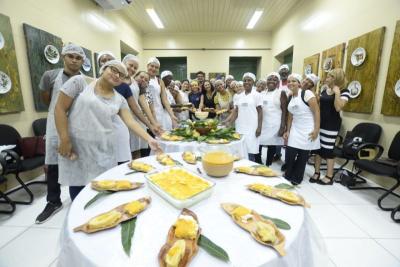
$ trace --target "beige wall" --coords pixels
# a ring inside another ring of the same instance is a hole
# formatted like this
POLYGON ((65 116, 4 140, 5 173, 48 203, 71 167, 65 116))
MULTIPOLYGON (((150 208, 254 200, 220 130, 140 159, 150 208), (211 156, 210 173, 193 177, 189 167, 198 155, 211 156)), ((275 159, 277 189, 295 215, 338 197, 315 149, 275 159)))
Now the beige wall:
MULTIPOLYGON (((91 1, 81 0, 23 0, 0 0, 0 13, 9 16, 13 32, 21 84, 22 92, 24 100, 25 111, 18 113, 6 115, 0 115, 0 123, 11 125, 17 129, 22 136, 26 136, 33 135, 31 124, 35 119, 47 116, 47 112, 36 112, 34 107, 25 40, 22 24, 23 22, 61 37, 64 42, 72 42, 81 45, 90 50, 94 53, 103 50, 111 50, 116 56, 120 56, 120 39, 137 51, 142 52, 142 34, 133 27, 129 20, 118 12, 105 12, 91 1), (91 24, 88 14, 95 14, 95 16, 106 18, 116 29, 112 32, 107 32, 91 24)), ((36 176, 43 170, 39 169, 22 175, 25 180, 36 176)), ((9 188, 15 186, 17 181, 10 179, 8 185, 9 188)))
POLYGON ((272 57, 271 50, 207 50, 203 51, 195 50, 145 50, 149 49, 165 48, 172 49, 183 49, 204 48, 208 49, 223 48, 243 49, 266 48, 271 48, 271 40, 270 33, 266 32, 258 32, 254 33, 195 33, 173 34, 147 34, 143 36, 143 54, 140 56, 142 61, 142 67, 146 63, 148 58, 152 56, 163 56, 172 57, 187 56, 188 77, 193 72, 201 70, 207 73, 212 72, 222 72, 229 73, 229 56, 237 56, 261 57, 261 63, 258 76, 264 77, 267 72, 272 68, 272 57))
MULTIPOLYGON (((343 113, 343 128, 348 130, 358 123, 364 121, 369 121, 377 123, 381 125, 383 129, 383 134, 381 138, 381 144, 388 150, 390 143, 396 132, 400 130, 400 117, 391 117, 380 115, 391 49, 393 40, 396 21, 400 19, 400 1, 396 0, 384 0, 380 1, 372 0, 351 0, 353 1, 341 0, 332 1, 326 0, 309 0, 307 1, 301 1, 292 11, 286 22, 281 25, 273 34, 272 39, 273 55, 275 56, 288 47, 294 45, 293 71, 298 73, 302 73, 303 61, 304 58, 351 39, 380 27, 385 26, 386 30, 383 47, 381 62, 379 68, 379 74, 373 110, 373 114, 360 114, 347 112, 343 113), (313 26, 307 30, 303 26, 314 16, 320 16, 324 18, 321 23, 312 23, 313 26)), ((278 64, 275 60, 274 64, 275 68, 278 64)))
POLYGON ((29 70, 25 39, 23 30, 22 23, 26 23, 43 30, 61 37, 64 42, 72 42, 81 45, 90 50, 94 53, 103 50, 109 50, 115 53, 116 57, 120 55, 120 39, 141 53, 142 47, 142 41, 141 32, 137 31, 126 17, 117 12, 105 12, 92 1, 74 0, 39 0, 41 1, 31 0, 18 1, 12 0, 0 0, 0 12, 10 17, 11 24, 13 32, 23 97, 24 99, 25 111, 20 113, 5 115, 0 115, 0 122, 14 126, 23 136, 32 135, 31 124, 35 119, 48 116, 46 112, 36 112, 34 107, 29 70), (106 18, 116 29, 112 32, 107 32, 91 24, 89 14, 106 18))

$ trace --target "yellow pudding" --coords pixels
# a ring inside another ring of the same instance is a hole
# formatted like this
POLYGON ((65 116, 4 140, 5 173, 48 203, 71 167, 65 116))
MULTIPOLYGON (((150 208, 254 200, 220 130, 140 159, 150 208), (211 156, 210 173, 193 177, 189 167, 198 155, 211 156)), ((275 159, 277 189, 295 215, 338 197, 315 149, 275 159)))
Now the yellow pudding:
POLYGON ((130 165, 130 168, 137 171, 142 172, 146 172, 146 173, 152 170, 154 167, 148 164, 136 161, 132 161, 130 165))
POLYGON ((131 182, 127 180, 118 180, 120 181, 116 181, 116 186, 115 184, 116 189, 129 189, 133 186, 131 186, 131 182))
POLYGON ((207 189, 211 186, 209 182, 182 169, 178 168, 174 168, 155 174, 149 176, 150 180, 158 186, 163 190, 176 199, 181 200, 187 199, 207 189))
POLYGON ((193 153, 188 151, 184 151, 186 152, 183 152, 182 157, 187 163, 194 164, 196 163, 196 155, 193 153))
POLYGON ((167 267, 177 267, 179 264, 185 253, 186 245, 185 241, 181 239, 179 240, 177 240, 171 248, 170 248, 165 257, 165 262, 167 267))
POLYGON ((232 213, 233 217, 238 221, 242 221, 243 223, 247 223, 247 221, 253 217, 251 213, 251 210, 246 208, 242 206, 239 206, 233 210, 232 213))
POLYGON ((202 158, 202 164, 204 169, 208 175, 218 177, 222 177, 228 175, 231 171, 233 167, 233 164, 234 158, 232 155, 222 151, 212 151, 214 152, 209 152, 205 154, 202 158))
POLYGON ((300 197, 295 193, 287 190, 281 190, 277 193, 277 197, 283 200, 290 202, 298 202, 300 201, 300 197))
POLYGON ((171 135, 169 132, 165 132, 161 135, 161 139, 168 141, 180 141, 184 139, 183 137, 175 135, 171 135))
POLYGON ((131 202, 125 205, 124 208, 124 212, 125 212, 132 216, 136 214, 137 214, 143 210, 144 210, 145 206, 142 202, 136 200, 136 201, 131 202))
POLYGON ((175 161, 168 155, 166 154, 158 154, 156 158, 158 162, 159 162, 164 165, 169 166, 173 166, 175 165, 175 161))
POLYGON ((274 242, 278 239, 277 238, 274 227, 272 225, 262 222, 257 221, 256 224, 257 227, 256 232, 259 236, 262 241, 265 242, 276 243, 274 242))
POLYGON ((122 216, 123 215, 119 212, 115 210, 112 210, 112 211, 105 213, 101 215, 97 216, 89 221, 88 224, 88 228, 91 229, 97 229, 111 226, 118 222, 122 216))
POLYGON ((198 230, 198 225, 194 218, 192 216, 184 215, 180 215, 178 219, 175 223, 175 236, 178 238, 186 239, 190 239, 194 240, 196 238, 198 230))
POLYGON ((114 188, 116 184, 116 182, 111 180, 99 180, 101 181, 97 181, 97 184, 100 188, 105 190, 114 188))
POLYGON ((275 188, 269 185, 266 185, 258 183, 254 183, 256 184, 251 184, 249 187, 249 188, 258 192, 264 193, 270 195, 274 189, 275 188))

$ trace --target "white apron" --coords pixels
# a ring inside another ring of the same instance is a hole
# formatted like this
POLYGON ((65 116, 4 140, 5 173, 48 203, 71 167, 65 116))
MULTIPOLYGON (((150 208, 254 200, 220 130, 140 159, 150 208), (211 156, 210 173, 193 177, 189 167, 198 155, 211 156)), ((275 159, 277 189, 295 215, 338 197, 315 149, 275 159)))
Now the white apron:
POLYGON ((284 144, 283 138, 278 136, 279 128, 280 130, 282 112, 281 107, 281 103, 280 99, 282 90, 278 89, 273 90, 275 91, 270 92, 267 90, 261 92, 263 108, 263 116, 262 131, 260 137, 260 145, 275 145, 279 146, 284 144))
POLYGON ((56 77, 51 94, 51 101, 49 106, 46 127, 46 136, 45 140, 46 144, 45 163, 47 165, 51 164, 53 165, 58 164, 58 135, 55 124, 55 116, 54 112, 60 90, 63 84, 62 80, 63 70, 61 70, 56 77))
POLYGON ((238 116, 235 123, 236 131, 244 136, 244 140, 247 148, 247 152, 251 154, 257 154, 259 149, 259 137, 256 137, 255 135, 258 124, 258 115, 256 107, 257 107, 257 97, 259 100, 260 96, 258 92, 253 91, 246 95, 244 92, 237 96, 235 104, 238 108, 238 116))
MULTIPOLYGON (((129 130, 130 134, 130 150, 133 152, 142 149, 148 148, 148 146, 147 142, 143 139, 137 136, 133 131, 129 130)), ((136 81, 134 80, 133 80, 130 86, 133 96, 134 100, 139 107, 140 107, 139 102, 139 87, 136 81)), ((147 130, 146 126, 141 122, 142 121, 136 120, 145 131, 147 130)), ((136 118, 134 114, 132 112, 133 117, 136 118)))
POLYGON ((164 130, 168 131, 172 129, 172 121, 168 113, 164 108, 162 104, 161 97, 161 88, 156 77, 149 80, 149 90, 153 97, 153 104, 156 118, 158 122, 162 127, 164 130))
MULTIPOLYGON (((113 122, 113 117, 118 116, 119 106, 106 103, 108 101, 94 94, 94 83, 85 88, 75 99, 71 107, 68 118, 68 128, 73 151, 79 156, 76 160, 70 160, 61 156, 59 158, 59 181, 61 185, 76 186, 84 186, 100 174, 117 165, 116 150, 115 143, 116 135, 113 122)), ((116 91, 114 97, 121 97, 116 91)))
POLYGON ((133 158, 131 157, 130 140, 130 133, 129 129, 123 121, 121 117, 118 114, 117 116, 113 116, 113 122, 116 135, 115 141, 117 162, 124 162, 129 161, 133 158))
POLYGON ((313 141, 309 141, 309 135, 314 129, 314 123, 313 114, 309 106, 306 105, 301 98, 301 89, 299 89, 298 94, 295 98, 294 95, 288 105, 288 111, 292 114, 293 118, 288 141, 288 146, 304 150, 315 150, 320 148, 319 136, 313 141))

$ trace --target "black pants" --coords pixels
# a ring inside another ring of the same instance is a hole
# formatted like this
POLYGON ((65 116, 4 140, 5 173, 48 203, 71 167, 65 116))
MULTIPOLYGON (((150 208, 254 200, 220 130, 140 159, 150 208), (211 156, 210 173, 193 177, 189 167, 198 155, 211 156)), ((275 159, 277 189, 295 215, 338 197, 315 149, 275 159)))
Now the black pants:
MULTIPOLYGON (((277 146, 265 146, 267 147, 267 151, 266 166, 270 166, 272 164, 276 150, 277 146)), ((259 146, 259 152, 255 157, 255 161, 260 164, 262 164, 262 158, 261 160, 262 150, 262 146, 259 146)))
POLYGON ((71 200, 72 202, 80 192, 85 186, 70 186, 69 188, 69 192, 71 200))
POLYGON ((61 187, 59 183, 58 182, 58 165, 48 165, 47 168, 47 201, 52 203, 59 204, 61 203, 61 197, 60 199, 61 191, 61 187))
POLYGON ((285 155, 286 167, 285 178, 290 181, 300 184, 302 182, 305 170, 306 165, 310 151, 308 150, 304 150, 291 147, 287 146, 285 151, 286 157, 285 155))
MULTIPOLYGON (((142 157, 146 157, 150 155, 151 150, 150 148, 146 148, 144 149, 140 149, 140 158, 142 157)), ((155 136, 148 128, 147 133, 154 138, 155 136)))

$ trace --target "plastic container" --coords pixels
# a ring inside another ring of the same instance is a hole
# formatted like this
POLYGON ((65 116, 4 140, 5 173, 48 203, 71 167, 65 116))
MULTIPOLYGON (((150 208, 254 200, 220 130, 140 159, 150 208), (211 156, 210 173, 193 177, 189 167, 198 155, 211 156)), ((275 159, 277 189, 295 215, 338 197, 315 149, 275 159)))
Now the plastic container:
POLYGON ((166 168, 146 174, 145 177, 150 188, 158 194, 177 209, 181 209, 190 207, 204 199, 209 197, 212 194, 215 183, 206 179, 199 175, 182 167, 178 167, 174 166, 175 167, 170 167, 166 168), (194 195, 189 198, 181 200, 174 197, 160 187, 150 179, 151 175, 159 173, 167 172, 172 169, 181 169, 207 182, 210 186, 210 187, 194 195))

